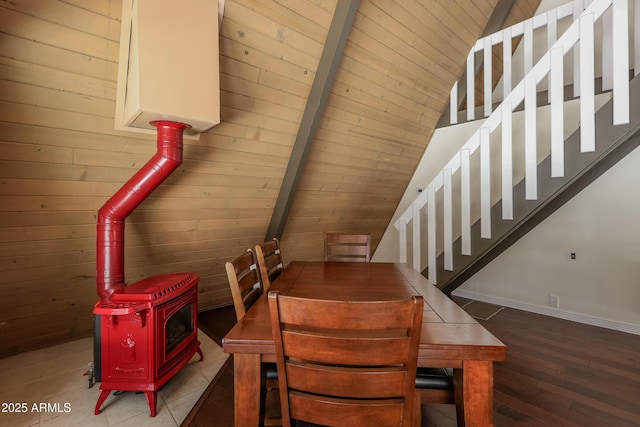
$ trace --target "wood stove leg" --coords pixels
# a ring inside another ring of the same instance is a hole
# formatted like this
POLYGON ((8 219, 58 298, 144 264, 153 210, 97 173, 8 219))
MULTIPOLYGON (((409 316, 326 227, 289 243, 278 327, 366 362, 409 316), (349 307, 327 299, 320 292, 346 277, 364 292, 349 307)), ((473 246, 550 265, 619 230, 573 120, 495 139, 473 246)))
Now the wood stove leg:
POLYGON ((204 359, 203 353, 200 347, 200 341, 199 343, 198 341, 196 351, 198 355, 199 353, 200 358, 200 362, 204 360, 204 359))
POLYGON ((148 403, 150 410, 150 416, 155 418, 156 414, 157 394, 157 391, 146 391, 145 394, 146 399, 148 403))
POLYGON ((100 408, 112 390, 102 390, 95 407, 95 415, 99 415, 102 412, 100 408))

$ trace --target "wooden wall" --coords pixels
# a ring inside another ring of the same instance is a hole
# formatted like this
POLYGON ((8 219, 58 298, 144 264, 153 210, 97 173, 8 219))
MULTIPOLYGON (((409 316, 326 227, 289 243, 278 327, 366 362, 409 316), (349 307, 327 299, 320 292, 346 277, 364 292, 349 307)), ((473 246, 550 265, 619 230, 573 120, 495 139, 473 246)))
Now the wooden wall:
MULTIPOLYGON (((92 334, 92 308, 97 299, 95 280, 96 211, 155 153, 155 137, 113 130, 121 6, 120 0, 16 0, 0 4, 0 357, 92 334)), ((223 267, 227 260, 264 239, 337 0, 258 1, 254 0, 227 0, 220 38, 221 123, 196 141, 185 139, 184 162, 127 220, 125 275, 129 283, 154 274, 192 270, 201 277, 199 302, 201 310, 232 303, 223 267)), ((282 241, 285 261, 322 257, 322 231, 369 231, 378 242, 427 144, 446 102, 450 87, 462 71, 468 50, 483 30, 497 0, 437 2, 362 0, 282 241)))
POLYGON ((495 5, 496 0, 443 2, 393 1, 372 0, 361 2, 343 55, 342 62, 333 87, 284 234, 283 243, 290 251, 312 259, 322 257, 322 231, 371 232, 374 250, 382 236, 434 130, 436 124, 447 104, 449 91, 462 72, 469 49, 483 31, 495 5))

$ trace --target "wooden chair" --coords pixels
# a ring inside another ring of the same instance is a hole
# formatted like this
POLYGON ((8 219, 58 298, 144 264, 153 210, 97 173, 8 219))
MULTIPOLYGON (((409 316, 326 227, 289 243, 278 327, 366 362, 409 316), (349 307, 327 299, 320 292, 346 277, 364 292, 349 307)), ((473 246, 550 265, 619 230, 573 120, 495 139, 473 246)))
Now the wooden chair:
POLYGON ((325 231, 324 236, 324 261, 359 262, 370 262, 370 234, 329 233, 325 231))
MULTIPOLYGON (((431 404, 437 403, 450 404, 457 404, 458 418, 458 425, 464 425, 464 420, 460 410, 462 406, 462 396, 454 395, 454 381, 453 368, 417 368, 415 384, 418 401, 418 405, 422 403, 431 404)), ((331 261, 370 262, 370 234, 329 233, 324 232, 324 261, 331 261)))
POLYGON ((290 427, 292 419, 317 424, 331 426, 371 427, 420 425, 419 406, 415 388, 415 379, 424 300, 419 295, 403 301, 329 301, 280 295, 277 291, 270 291, 268 298, 277 359, 283 427, 290 427))
MULTIPOLYGON (((249 249, 245 252, 225 264, 226 271, 232 295, 237 320, 242 319, 247 311, 257 300, 263 292, 263 288, 256 258, 253 250, 249 249)), ((266 388, 264 398, 266 398, 266 394, 278 386, 277 379, 277 368, 275 363, 262 363, 262 370, 265 377, 266 388)), ((279 415, 265 417, 264 425, 281 425, 281 420, 279 415)))
POLYGON ((225 264, 226 271, 234 304, 237 320, 242 319, 246 311, 250 308, 263 292, 263 288, 254 252, 250 248, 244 253, 240 255, 225 264))
POLYGON ((256 246, 255 248, 262 281, 265 291, 269 289, 270 285, 280 274, 283 271, 284 267, 283 259, 281 254, 279 240, 275 238, 270 241, 265 242, 256 246))

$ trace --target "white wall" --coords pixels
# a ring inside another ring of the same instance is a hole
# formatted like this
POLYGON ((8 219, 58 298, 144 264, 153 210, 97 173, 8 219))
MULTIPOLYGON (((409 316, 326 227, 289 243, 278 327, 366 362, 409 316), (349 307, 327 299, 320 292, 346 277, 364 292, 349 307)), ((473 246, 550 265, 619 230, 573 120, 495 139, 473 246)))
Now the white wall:
MULTIPOLYGON (((442 168, 458 151, 483 122, 475 121, 454 126, 437 129, 434 133, 430 142, 397 208, 395 213, 382 238, 372 258, 372 262, 399 262, 399 232, 393 225, 404 211, 408 208, 418 195, 418 189, 424 189, 442 168)), ((410 252, 407 259, 411 259, 410 252)))
POLYGON ((640 193, 636 185, 640 180, 640 148, 626 157, 484 268, 453 293, 457 295, 626 331, 640 333, 640 246, 640 228, 637 223, 640 216, 640 193), (559 308, 549 307, 549 294, 559 296, 559 308), (570 253, 576 253, 576 259, 572 261, 570 253))

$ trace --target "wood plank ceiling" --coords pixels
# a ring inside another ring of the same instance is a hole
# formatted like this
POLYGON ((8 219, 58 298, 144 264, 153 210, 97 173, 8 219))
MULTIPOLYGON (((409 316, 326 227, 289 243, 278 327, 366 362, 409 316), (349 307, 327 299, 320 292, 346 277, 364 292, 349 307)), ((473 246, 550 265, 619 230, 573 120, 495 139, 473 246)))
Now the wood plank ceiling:
MULTIPOLYGON (((0 4, 0 331, 0 357, 92 334, 92 306, 97 300, 95 281, 95 216, 101 205, 155 153, 154 137, 113 130, 121 4, 120 0, 17 0, 0 4)), ((220 36, 221 123, 196 140, 185 140, 184 164, 127 219, 125 275, 129 283, 151 275, 179 271, 194 271, 200 276, 200 309, 232 303, 223 266, 227 260, 264 240, 338 0, 226 0, 220 36)), ((316 132, 282 238, 285 261, 321 259, 323 231, 371 232, 375 249, 448 101, 449 88, 462 73, 467 52, 484 30, 498 0, 421 1, 413 0, 361 0, 316 132)), ((532 15, 539 2, 517 1, 507 22, 518 22, 532 15)))

